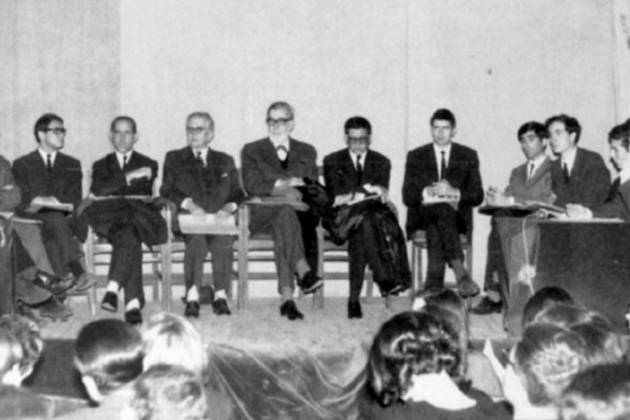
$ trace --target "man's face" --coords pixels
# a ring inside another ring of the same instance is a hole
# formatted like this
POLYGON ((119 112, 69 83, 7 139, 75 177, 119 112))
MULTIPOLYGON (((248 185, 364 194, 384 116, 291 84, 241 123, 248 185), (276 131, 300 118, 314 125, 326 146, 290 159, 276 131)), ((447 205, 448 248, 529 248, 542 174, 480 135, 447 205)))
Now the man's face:
POLYGON ((370 136, 366 128, 359 128, 357 129, 350 129, 346 135, 346 142, 350 151, 356 154, 363 154, 369 148, 370 142, 370 136))
POLYGON ((524 154, 528 160, 533 160, 537 158, 543 154, 545 149, 546 144, 546 140, 539 137, 535 132, 530 130, 525 133, 521 136, 519 140, 521 148, 524 154))
POLYGON ((456 128, 451 126, 450 122, 446 120, 434 120, 431 127, 432 134, 433 140, 435 144, 441 147, 445 147, 449 145, 452 141, 455 136, 456 132, 456 128))
POLYGON ((555 154, 562 154, 573 149, 575 144, 576 133, 570 133, 567 131, 564 123, 560 121, 554 121, 550 126, 548 130, 549 131, 550 143, 552 150, 555 154))
POLYGON ((294 121, 290 115, 289 111, 283 108, 277 108, 270 111, 267 118, 267 122, 269 134, 272 138, 279 138, 286 137, 290 134, 294 127, 294 121))
POLYGON ((620 171, 624 168, 624 165, 630 164, 630 160, 628 157, 630 153, 623 145, 623 140, 610 140, 610 148, 611 158, 617 170, 620 171))
POLYGON ((38 136, 40 140, 40 145, 42 149, 48 152, 52 152, 60 150, 64 147, 65 143, 65 135, 66 131, 63 125, 64 124, 59 121, 54 120, 49 123, 47 130, 38 132, 38 136))
POLYGON ((193 117, 188 120, 186 128, 187 138, 188 144, 195 150, 200 150, 205 148, 212 140, 215 134, 209 129, 210 124, 209 121, 201 117, 193 117))
POLYGON ((109 135, 110 141, 117 152, 124 154, 132 150, 134 145, 138 140, 138 134, 133 132, 133 127, 130 121, 126 120, 120 120, 115 123, 114 129, 109 135))

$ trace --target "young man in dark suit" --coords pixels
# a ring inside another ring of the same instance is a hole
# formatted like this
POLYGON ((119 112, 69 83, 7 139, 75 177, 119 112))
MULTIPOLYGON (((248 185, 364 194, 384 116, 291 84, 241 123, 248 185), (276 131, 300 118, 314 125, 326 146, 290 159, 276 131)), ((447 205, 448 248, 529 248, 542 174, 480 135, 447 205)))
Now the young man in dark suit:
POLYGON ((108 199, 91 202, 84 213, 95 234, 107 238, 113 247, 108 277, 109 281, 101 306, 104 310, 116 312, 118 308, 118 293, 120 289, 124 290, 125 304, 125 320, 131 324, 140 324, 142 320, 141 311, 145 303, 142 278, 142 243, 151 246, 163 243, 167 238, 167 226, 156 207, 137 199, 128 199, 124 196, 143 196, 149 198, 153 195, 153 185, 158 173, 158 165, 156 161, 135 151, 134 147, 139 139, 135 120, 127 116, 119 116, 113 120, 110 126, 109 139, 115 151, 95 162, 92 169, 91 193, 95 196, 108 199))
MULTIPOLYGON (((289 136, 295 125, 293 108, 287 102, 275 102, 268 108, 266 120, 270 136, 245 145, 242 151, 242 167, 244 188, 248 194, 255 196, 273 196, 284 197, 289 201, 299 201, 301 194, 295 187, 305 186, 304 177, 317 182, 318 172, 316 163, 317 153, 314 147, 306 143, 294 139, 289 136)), ((274 241, 274 251, 279 280, 279 289, 282 301, 280 312, 290 320, 302 319, 303 315, 297 308, 292 298, 294 285, 293 275, 298 274, 299 285, 305 293, 312 293, 324 284, 317 273, 318 263, 318 254, 316 229, 318 221, 311 210, 302 208, 296 212, 293 207, 286 205, 277 206, 252 206, 250 228, 252 233, 272 233, 274 241)))
POLYGON ((76 288, 80 291, 93 286, 95 281, 87 275, 80 261, 80 249, 73 232, 74 220, 66 212, 52 208, 45 205, 72 204, 76 209, 82 198, 82 173, 80 161, 61 152, 65 144, 66 130, 62 119, 54 114, 45 114, 36 121, 34 128, 34 133, 38 146, 37 150, 19 158, 12 164, 15 180, 22 193, 21 203, 16 210, 20 217, 36 219, 42 222, 41 228, 42 238, 55 275, 63 278, 70 272, 76 280, 76 288), (39 210, 29 209, 33 204, 45 204, 39 210))
MULTIPOLYGON (((324 157, 324 175, 327 189, 334 198, 334 207, 349 205, 362 196, 370 195, 380 202, 373 210, 392 213, 383 203, 387 203, 391 166, 390 160, 382 154, 370 149, 372 127, 368 120, 357 115, 347 120, 344 126, 345 136, 347 147, 324 157)), ((408 284, 410 279, 404 239, 400 239, 403 245, 399 250, 403 255, 395 261, 383 261, 377 232, 379 220, 371 210, 362 211, 362 222, 350 234, 348 241, 350 292, 348 307, 348 318, 362 318, 362 311, 359 299, 364 279, 366 264, 370 265, 376 281, 384 295, 403 289, 400 284, 408 284), (387 264, 395 264, 402 261, 407 279, 391 278, 387 269, 387 264)))
MULTIPOLYGON (((546 153, 547 131, 544 125, 538 122, 532 121, 522 125, 518 130, 517 138, 527 161, 512 170, 507 188, 502 192, 494 187, 490 187, 487 193, 487 203, 491 205, 506 206, 522 203, 526 201, 537 201, 551 204, 555 199, 551 189, 551 167, 553 163, 546 153)), ((481 315, 500 312, 502 308, 501 300, 502 285, 507 284, 507 270, 504 263, 500 240, 496 223, 498 217, 512 217, 516 215, 509 209, 500 209, 495 212, 491 221, 491 231, 489 236, 484 289, 486 293, 484 299, 470 312, 481 315)))
MULTIPOLYGON (((210 144, 214 137, 214 121, 210 114, 205 112, 194 112, 187 117, 186 132, 188 146, 167 153, 164 166, 164 180, 159 194, 175 203, 180 212, 202 219, 211 213, 219 220, 226 220, 238 209, 238 204, 244 200, 245 195, 241 187, 237 170, 233 158, 227 154, 211 149, 210 144)), ((186 289, 186 306, 184 316, 189 317, 198 317, 200 308, 199 301, 199 289, 202 283, 204 260, 209 250, 212 254, 212 266, 214 287, 213 312, 217 315, 230 315, 232 311, 228 308, 226 290, 230 281, 232 270, 234 237, 229 235, 185 234, 184 238, 185 242, 184 272, 186 289)), ((176 223, 173 229, 180 229, 176 223)))
POLYGON ((603 204, 608 196, 610 187, 610 174, 601 156, 594 152, 577 147, 581 133, 581 127, 577 119, 561 114, 548 119, 545 124, 549 134, 551 150, 560 157, 554 163, 551 170, 552 190, 557 197, 554 204, 563 207, 569 204, 580 204, 586 207, 591 207, 603 204))
POLYGON ((479 294, 479 288, 464 267, 462 250, 459 235, 463 233, 469 234, 472 230, 472 208, 481 204, 484 196, 477 154, 473 149, 452 142, 457 130, 455 117, 450 110, 438 109, 430 119, 433 142, 408 152, 403 189, 403 202, 408 208, 407 233, 409 237, 418 229, 426 231, 428 258, 428 270, 426 288, 443 287, 445 264, 448 263, 454 270, 460 295, 465 298, 479 294))

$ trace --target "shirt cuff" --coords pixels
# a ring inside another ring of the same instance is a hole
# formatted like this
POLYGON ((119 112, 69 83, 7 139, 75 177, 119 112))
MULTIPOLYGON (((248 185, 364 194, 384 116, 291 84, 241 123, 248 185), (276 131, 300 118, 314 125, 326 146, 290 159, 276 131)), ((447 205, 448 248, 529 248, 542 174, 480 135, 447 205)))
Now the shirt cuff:
POLYGON ((183 200, 180 206, 183 209, 188 210, 189 205, 193 202, 192 198, 188 197, 183 200))

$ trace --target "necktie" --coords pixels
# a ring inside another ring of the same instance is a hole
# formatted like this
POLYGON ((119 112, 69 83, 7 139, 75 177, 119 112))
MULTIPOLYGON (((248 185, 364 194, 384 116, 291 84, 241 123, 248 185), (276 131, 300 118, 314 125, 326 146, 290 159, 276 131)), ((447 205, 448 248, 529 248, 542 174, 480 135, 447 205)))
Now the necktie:
POLYGON ((564 163, 563 166, 563 174, 566 182, 569 183, 570 179, 570 175, 568 169, 568 167, 566 163, 564 163))
POLYGON ((362 155, 357 155, 357 175, 358 185, 362 185, 363 167, 362 163, 361 162, 362 155))
POLYGON ((123 158, 123 164, 122 168, 124 172, 125 171, 127 167, 128 160, 128 156, 126 155, 124 155, 123 158))
POLYGON ((202 157, 202 153, 199 151, 198 150, 196 157, 196 159, 200 166, 205 167, 204 161, 202 157))
POLYGON ((532 177, 534 172, 534 163, 530 163, 528 173, 527 179, 528 181, 531 180, 532 177))
POLYGON ((51 154, 47 154, 47 169, 49 172, 52 168, 51 154))
POLYGON ((288 152, 287 148, 283 145, 279 145, 281 146, 276 147, 277 154, 280 161, 285 161, 287 158, 288 152))
POLYGON ((446 164, 445 155, 445 151, 442 151, 441 154, 441 161, 440 176, 440 180, 443 180, 445 177, 445 173, 447 168, 446 164))

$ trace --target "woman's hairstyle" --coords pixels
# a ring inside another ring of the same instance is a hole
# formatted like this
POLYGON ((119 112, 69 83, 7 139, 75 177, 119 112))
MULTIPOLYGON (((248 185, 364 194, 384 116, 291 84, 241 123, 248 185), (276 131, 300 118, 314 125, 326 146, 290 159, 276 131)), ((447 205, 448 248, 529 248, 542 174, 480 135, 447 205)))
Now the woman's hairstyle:
POLYGON ((44 345, 38 325, 30 319, 19 315, 5 315, 0 318, 0 330, 8 331, 19 343, 22 348, 22 357, 20 363, 20 373, 25 376, 29 374, 33 369, 36 363, 39 359, 43 350, 44 345))
POLYGON ((182 366, 193 372, 205 383, 208 375, 208 355, 202 340, 199 334, 192 324, 180 316, 170 313, 160 312, 149 317, 144 335, 145 370, 153 365, 164 364, 182 366))
POLYGON ((23 354, 22 347, 18 340, 8 331, 0 329, 0 383, 5 375, 16 365, 20 364, 23 358, 23 354))
POLYGON ((135 385, 135 394, 131 402, 131 407, 135 412, 137 420, 195 420, 210 419, 208 403, 203 386, 196 374, 180 366, 166 365, 157 364, 152 366, 140 376, 135 385))
POLYGON ((104 319, 91 322, 82 328, 75 343, 75 364, 82 376, 92 377, 101 393, 107 393, 119 388, 138 377, 142 371, 143 365, 142 337, 136 328, 121 320, 115 319, 104 319))
POLYGON ((609 363, 617 363, 623 360, 625 356, 627 348, 626 340, 623 340, 620 335, 611 329, 607 328, 591 323, 580 323, 570 327, 570 330, 578 334, 583 338, 586 344, 587 354, 587 358, 590 365, 609 363))
POLYGON ((448 322, 432 314, 421 312, 408 311, 399 314, 384 323, 375 337, 370 351, 368 367, 368 383, 373 395, 382 406, 388 406, 403 396, 410 387, 413 376, 423 374, 445 371, 458 386, 464 380, 459 368, 461 363, 461 352, 458 335, 448 322))
POLYGON ((522 322, 524 327, 526 327, 533 322, 535 317, 541 312, 547 308, 557 304, 572 304, 573 300, 568 292, 562 288, 554 286, 549 286, 540 289, 532 296, 528 300, 524 308, 522 322))
POLYGON ((534 317, 534 323, 547 323, 556 325, 567 328, 579 324, 592 324, 607 329, 611 329, 611 325, 609 321, 605 316, 594 310, 579 306, 570 304, 559 304, 548 307, 534 317))

